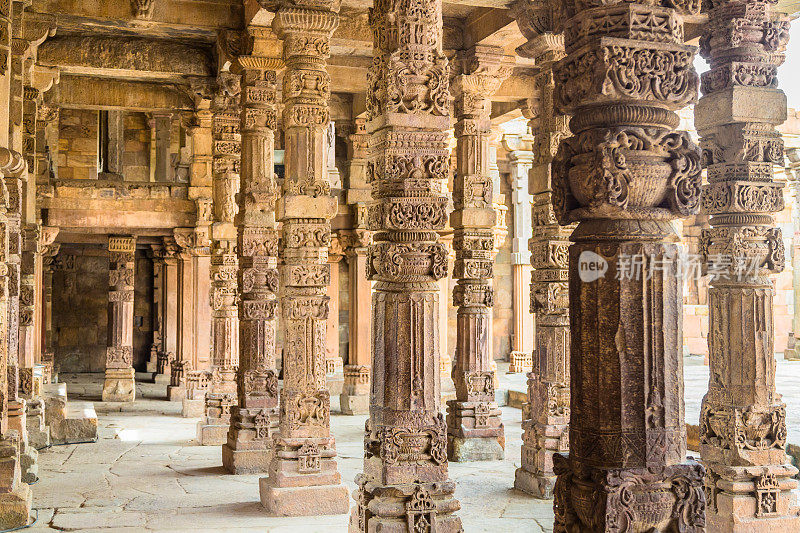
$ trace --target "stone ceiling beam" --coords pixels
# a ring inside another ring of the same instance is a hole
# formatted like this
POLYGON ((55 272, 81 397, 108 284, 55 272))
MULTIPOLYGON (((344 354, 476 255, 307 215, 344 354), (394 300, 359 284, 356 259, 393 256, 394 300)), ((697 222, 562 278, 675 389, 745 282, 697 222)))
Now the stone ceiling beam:
POLYGON ((209 51, 197 47, 170 41, 125 37, 117 37, 102 35, 68 35, 53 37, 38 47, 38 64, 61 67, 66 73, 118 77, 168 78, 172 76, 213 76, 212 59, 209 51))
POLYGON ((163 32, 165 37, 185 36, 185 32, 204 32, 213 36, 217 30, 231 28, 241 28, 243 9, 242 0, 156 0, 153 4, 152 14, 145 24, 138 18, 131 1, 125 0, 117 1, 75 0, 34 0, 30 12, 45 13, 57 16, 59 27, 69 19, 99 26, 117 25, 121 27, 137 31, 163 32))
POLYGON ((69 75, 65 75, 61 77, 59 106, 66 108, 83 109, 123 109, 135 111, 151 111, 162 110, 166 111, 189 110, 194 108, 192 100, 189 95, 181 92, 178 88, 161 84, 113 80, 69 75))

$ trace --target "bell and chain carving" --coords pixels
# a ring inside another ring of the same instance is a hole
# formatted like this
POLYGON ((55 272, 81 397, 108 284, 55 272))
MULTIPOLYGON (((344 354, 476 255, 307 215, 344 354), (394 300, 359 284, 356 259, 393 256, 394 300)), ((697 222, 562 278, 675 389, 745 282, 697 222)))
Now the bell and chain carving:
POLYGON ((702 163, 707 170, 708 184, 703 189, 702 207, 710 217, 710 227, 704 229, 700 241, 705 272, 712 274, 709 291, 709 389, 702 403, 700 431, 701 456, 707 471, 705 482, 709 500, 708 531, 721 532, 745 528, 749 531, 800 530, 800 519, 794 493, 796 468, 789 465, 784 450, 786 443, 786 409, 775 389, 773 302, 774 287, 768 275, 782 271, 785 264, 783 238, 771 214, 784 209, 783 184, 773 180, 773 165, 783 163, 783 141, 776 127, 786 119, 786 98, 777 87, 777 67, 783 62, 789 27, 788 18, 773 12, 771 1, 736 0, 728 2, 713 2, 708 8, 708 20, 700 41, 700 52, 711 67, 701 78, 702 97, 695 109, 695 122, 701 137, 702 163), (749 111, 743 113, 738 109, 746 101, 749 111))
MULTIPOLYGON (((454 497, 455 484, 447 478, 447 428, 440 411, 440 389, 439 305, 438 280, 447 276, 447 250, 436 232, 445 226, 446 183, 449 176, 448 130, 450 126, 450 65, 442 50, 442 17, 440 0, 424 0, 412 3, 379 0, 369 14, 374 37, 373 62, 368 74, 367 108, 369 139, 368 178, 372 185, 373 203, 368 221, 374 233, 366 270, 374 283, 372 322, 373 356, 370 418, 366 424, 364 470, 356 477, 358 505, 351 518, 350 530, 363 532, 381 530, 454 532, 463 530, 455 512, 461 507, 454 497)), ((491 277, 485 261, 475 261, 463 277, 477 280, 491 277)), ((471 202, 484 203, 488 195, 476 171, 471 202)))

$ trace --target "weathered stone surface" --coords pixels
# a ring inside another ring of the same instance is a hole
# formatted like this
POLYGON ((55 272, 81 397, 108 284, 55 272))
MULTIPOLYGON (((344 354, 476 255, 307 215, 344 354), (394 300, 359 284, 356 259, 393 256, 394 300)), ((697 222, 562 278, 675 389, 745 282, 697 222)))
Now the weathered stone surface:
POLYGON ((271 485, 270 478, 261 478, 259 482, 262 505, 271 513, 281 516, 297 516, 346 514, 349 510, 349 490, 342 485, 310 486, 304 487, 276 487, 271 485))

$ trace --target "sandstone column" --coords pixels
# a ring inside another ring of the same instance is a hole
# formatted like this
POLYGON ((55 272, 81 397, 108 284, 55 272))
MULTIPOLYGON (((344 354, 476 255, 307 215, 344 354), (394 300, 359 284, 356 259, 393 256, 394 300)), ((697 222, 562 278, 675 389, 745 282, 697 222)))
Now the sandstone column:
POLYGON ((50 383, 53 379, 57 371, 54 367, 54 353, 52 319, 53 270, 53 262, 60 249, 60 244, 50 244, 43 253, 43 318, 42 322, 43 332, 43 342, 42 362, 45 367, 45 382, 50 383))
POLYGON ((512 259, 513 307, 514 320, 509 372, 517 372, 530 371, 532 356, 534 331, 532 327, 533 319, 530 310, 530 253, 528 249, 531 232, 531 213, 532 199, 529 190, 528 175, 532 164, 533 154, 530 149, 530 139, 503 139, 509 149, 508 159, 512 192, 513 218, 512 259))
POLYGON ((280 284, 284 346, 284 387, 280 402, 280 425, 274 441, 275 457, 270 466, 269 477, 260 479, 261 503, 273 513, 284 515, 337 514, 348 511, 348 490, 341 484, 336 462, 335 440, 330 433, 330 398, 325 383, 325 356, 326 326, 329 310, 326 288, 330 280, 330 266, 327 262, 327 251, 331 242, 330 221, 337 213, 337 199, 332 196, 327 174, 326 137, 329 119, 330 78, 326 70, 330 36, 338 25, 338 1, 321 0, 310 7, 297 7, 291 2, 279 2, 272 27, 283 42, 283 57, 286 64, 283 88, 284 109, 283 113, 285 178, 277 209, 282 226, 284 264, 280 284))
POLYGON ((358 505, 350 521, 350 531, 422 531, 461 532, 461 521, 454 513, 461 507, 454 497, 455 484, 447 478, 447 428, 440 410, 440 327, 438 280, 447 276, 447 250, 437 234, 447 225, 446 185, 449 173, 448 131, 450 124, 449 64, 442 50, 441 0, 423 0, 413 3, 377 2, 370 19, 375 42, 367 101, 370 137, 370 170, 375 204, 371 207, 370 226, 375 232, 366 270, 374 282, 372 325, 373 353, 371 407, 365 438, 364 472, 356 477, 358 505))
POLYGON ((332 374, 343 370, 343 361, 340 354, 339 335, 339 263, 344 255, 340 235, 334 235, 331 239, 331 244, 327 253, 330 275, 326 293, 328 297, 328 317, 326 323, 326 340, 325 344, 326 356, 326 374, 332 374))
POLYGON ((457 337, 452 376, 456 391, 456 399, 447 402, 448 458, 453 461, 495 460, 503 458, 505 442, 501 413, 494 396, 494 374, 492 370, 491 311, 494 301, 494 293, 491 283, 495 251, 493 230, 497 217, 493 208, 494 184, 488 171, 491 97, 512 70, 500 47, 477 46, 467 51, 460 52, 453 66, 457 71, 452 87, 457 117, 455 128, 457 169, 453 193, 454 209, 450 221, 453 228, 456 257, 453 276, 458 281, 452 297, 457 310, 457 337))
POLYGON ((198 441, 203 445, 223 445, 227 440, 231 406, 236 405, 236 369, 239 357, 239 334, 237 300, 237 284, 236 227, 233 222, 237 211, 236 197, 239 187, 241 144, 239 111, 240 75, 222 71, 217 78, 218 92, 214 99, 213 132, 213 223, 211 227, 212 247, 211 251, 212 309, 212 374, 209 389, 205 396, 205 418, 198 423, 198 441))
POLYGON ((276 100, 277 71, 282 65, 281 59, 263 56, 269 40, 278 44, 268 28, 248 27, 245 41, 252 44, 246 55, 240 55, 237 60, 242 70, 241 113, 242 152, 241 189, 238 198, 239 212, 237 221, 240 301, 239 306, 239 334, 238 405, 233 407, 230 427, 222 453, 223 464, 229 472, 237 474, 267 472, 272 456, 272 437, 278 422, 278 372, 276 366, 276 344, 278 273, 277 269, 278 241, 275 205, 278 192, 274 172, 274 134, 277 127, 276 100))
POLYGON ((342 413, 348 415, 369 413, 370 377, 371 351, 370 344, 371 283, 367 278, 368 247, 371 242, 372 235, 368 228, 368 204, 371 200, 371 192, 368 181, 368 163, 369 135, 366 128, 366 119, 362 114, 354 118, 354 131, 349 136, 348 158, 349 166, 346 200, 353 208, 353 229, 339 234, 343 239, 348 268, 349 309, 348 314, 348 360, 343 369, 344 379, 340 403, 342 413))
POLYGON ((532 221, 533 235, 529 244, 532 273, 530 288, 531 311, 535 317, 535 347, 532 360, 532 371, 528 376, 529 404, 523 422, 523 444, 521 452, 521 466, 515 473, 515 488, 542 498, 552 498, 556 477, 553 470, 553 455, 558 452, 566 453, 568 449, 569 395, 569 361, 568 240, 574 226, 559 227, 553 208, 553 190, 551 165, 560 141, 569 134, 568 117, 554 110, 554 84, 552 68, 554 62, 564 57, 563 36, 550 33, 536 34, 529 28, 525 28, 530 40, 518 49, 518 53, 535 60, 542 70, 535 78, 535 97, 529 101, 525 113, 530 119, 530 126, 533 137, 534 162, 529 172, 529 190, 533 198, 532 221))
POLYGON ((108 327, 108 344, 104 387, 102 393, 102 401, 131 402, 135 400, 135 372, 132 366, 135 260, 135 236, 109 236, 108 244, 109 260, 108 327))
POLYGON ((154 317, 153 324, 153 342, 150 349, 150 357, 147 363, 147 372, 153 375, 154 380, 158 377, 157 366, 158 353, 163 350, 161 326, 164 309, 163 308, 162 294, 163 282, 163 246, 153 244, 148 254, 153 263, 153 313, 154 317))
POLYGON ((367 277, 368 246, 372 236, 364 229, 356 229, 347 236, 345 250, 348 266, 349 307, 348 314, 348 363, 344 367, 344 381, 340 401, 342 413, 349 415, 369 413, 370 377, 370 365, 371 361, 370 340, 371 284, 367 277))
POLYGON ((614 2, 590 9, 578 2, 558 3, 552 19, 556 32, 563 28, 566 57, 553 65, 555 111, 573 115, 569 125, 573 136, 562 141, 552 165, 552 205, 560 225, 578 221, 569 251, 571 412, 568 456, 554 456, 556 530, 662 532, 703 530, 705 505, 701 465, 684 462, 685 448, 681 339, 682 303, 678 238, 669 220, 698 212, 700 196, 700 154, 687 133, 673 131, 680 121, 675 111, 696 100, 698 77, 693 67, 694 47, 683 45, 683 14, 697 14, 700 3, 640 3, 614 2))
POLYGON ((784 450, 786 443, 786 408, 775 388, 774 329, 772 318, 774 287, 768 276, 784 269, 784 243, 771 214, 783 210, 783 183, 773 182, 773 164, 783 165, 783 142, 775 127, 786 119, 786 97, 777 87, 777 67, 782 63, 789 32, 789 20, 772 12, 770 1, 736 0, 711 6, 701 42, 701 53, 712 69, 701 77, 703 96, 695 110, 695 121, 702 140, 703 162, 708 172, 708 183, 703 192, 703 207, 710 216, 711 229, 703 229, 700 249, 711 276, 709 294, 709 388, 702 405, 700 427, 701 456, 706 469, 706 487, 708 499, 708 531, 717 532, 800 531, 800 517, 794 493, 796 468, 788 464, 784 450))

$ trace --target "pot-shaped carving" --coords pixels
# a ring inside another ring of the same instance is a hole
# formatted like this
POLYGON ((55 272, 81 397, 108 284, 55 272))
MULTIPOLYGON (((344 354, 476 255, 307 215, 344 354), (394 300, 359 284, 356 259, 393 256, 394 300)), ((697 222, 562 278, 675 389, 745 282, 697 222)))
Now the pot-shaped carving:
POLYGON ((570 487, 571 504, 581 522, 588 527, 593 528, 596 516, 595 507, 595 502, 597 495, 594 485, 584 482, 573 477, 570 487))
POLYGON ((644 490, 631 490, 633 497, 630 506, 632 513, 632 523, 629 531, 662 531, 667 527, 672 517, 675 496, 668 486, 653 491, 652 486, 643 486, 644 490))
POLYGON ((588 207, 598 207, 604 204, 622 208, 654 207, 660 205, 665 199, 672 168, 662 157, 643 154, 639 151, 610 148, 599 152, 579 154, 573 156, 569 173, 569 181, 571 193, 581 205, 588 207))

